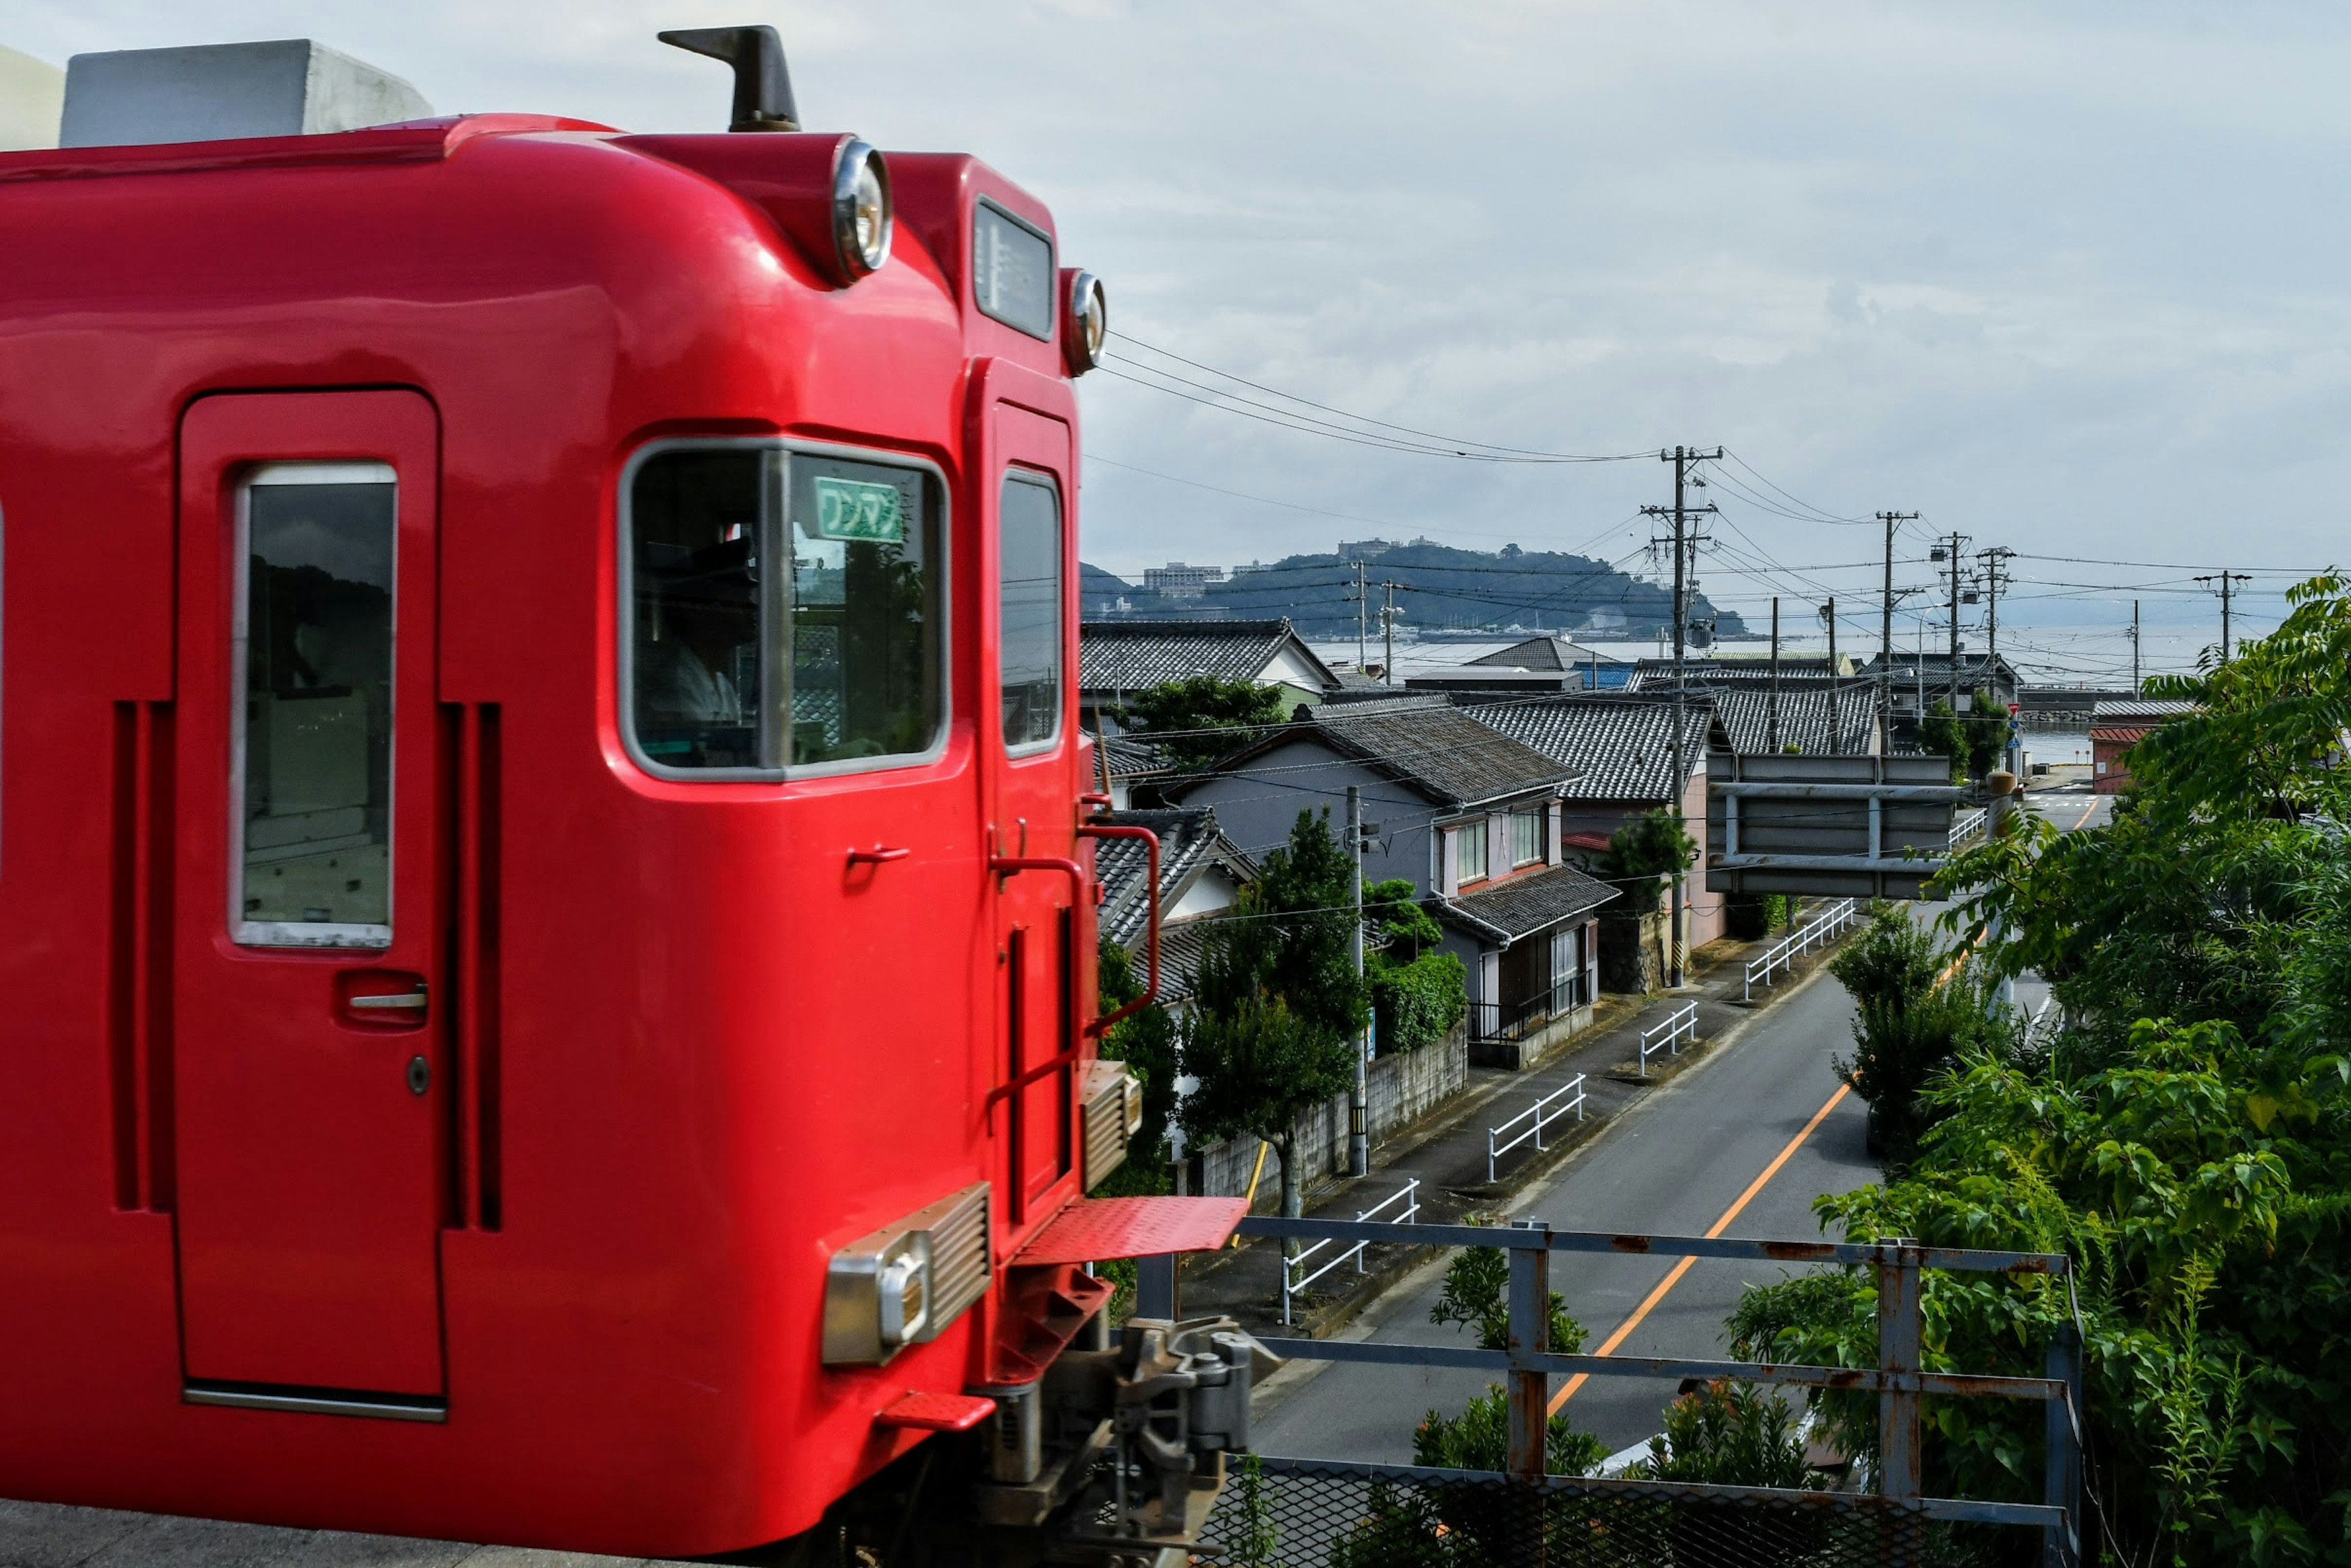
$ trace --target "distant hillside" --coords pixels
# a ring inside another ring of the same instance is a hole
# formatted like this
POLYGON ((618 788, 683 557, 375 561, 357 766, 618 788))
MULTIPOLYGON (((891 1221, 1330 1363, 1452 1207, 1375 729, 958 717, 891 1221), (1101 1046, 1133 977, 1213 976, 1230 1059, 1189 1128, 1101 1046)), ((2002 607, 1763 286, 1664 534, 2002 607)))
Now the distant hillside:
MULTIPOLYGON (((1384 582, 1395 580, 1405 625, 1423 630, 1518 627, 1562 632, 1646 637, 1671 624, 1671 589, 1627 575, 1603 560, 1556 552, 1475 551, 1420 541, 1385 546, 1365 557, 1374 629, 1384 582)), ((1208 587, 1205 597, 1172 601, 1090 565, 1081 569, 1084 615, 1107 617, 1123 598, 1134 616, 1288 617, 1308 636, 1352 635, 1357 624, 1353 568, 1337 554, 1301 554, 1208 587)), ((1716 622, 1720 635, 1739 635, 1747 630, 1737 613, 1723 610, 1716 622)), ((1698 622, 1718 614, 1702 594, 1690 609, 1698 622)))

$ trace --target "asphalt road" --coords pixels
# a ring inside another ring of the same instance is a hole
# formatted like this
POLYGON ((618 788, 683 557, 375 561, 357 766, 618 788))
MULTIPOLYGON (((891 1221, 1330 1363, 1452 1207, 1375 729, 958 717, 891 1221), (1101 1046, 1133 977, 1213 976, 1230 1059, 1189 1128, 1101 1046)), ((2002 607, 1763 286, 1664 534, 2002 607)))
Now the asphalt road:
MULTIPOLYGON (((1703 1235, 1739 1205, 1722 1235, 1807 1239, 1821 1234, 1813 1199, 1876 1181, 1880 1172, 1864 1146, 1865 1107, 1839 1085, 1832 1060, 1850 1051, 1852 1007, 1846 992, 1822 970, 1756 1019, 1739 1040, 1641 1103, 1520 1206, 1518 1217, 1544 1218, 1555 1228, 1703 1235)), ((1260 1395, 1252 1446, 1263 1453, 1408 1463, 1414 1426, 1432 1408, 1454 1416, 1493 1380, 1461 1369, 1322 1364, 1285 1374, 1260 1395)), ((1677 1260, 1554 1253, 1552 1282, 1589 1333, 1585 1348, 1629 1355, 1727 1356, 1724 1321, 1747 1286, 1787 1278, 1788 1266, 1759 1261, 1697 1260, 1656 1299, 1677 1260)), ((1653 1436, 1677 1387, 1671 1380, 1594 1376, 1572 1388, 1554 1381, 1553 1406, 1616 1451, 1653 1436)), ((1345 1336, 1391 1343, 1464 1343, 1464 1331, 1428 1321, 1441 1281, 1435 1265, 1399 1286, 1345 1336)), ((2051 791, 2029 798, 2029 807, 2066 831, 2107 821, 2111 801, 2085 793, 2051 791)), ((2030 1012, 2046 993, 2031 978, 2019 985, 2017 1001, 2030 1012)), ((1941 906, 1920 905, 1917 916, 1932 919, 1941 906)))

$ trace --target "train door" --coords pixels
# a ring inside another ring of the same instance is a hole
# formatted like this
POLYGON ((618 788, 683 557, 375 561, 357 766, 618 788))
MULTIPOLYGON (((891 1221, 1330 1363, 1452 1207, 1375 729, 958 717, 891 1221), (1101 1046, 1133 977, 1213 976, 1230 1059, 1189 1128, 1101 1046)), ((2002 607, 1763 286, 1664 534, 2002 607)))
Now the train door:
POLYGON ((436 1243, 448 1076, 441 1050, 445 943, 434 688, 437 431, 433 407, 418 393, 393 392, 214 395, 191 406, 182 430, 173 998, 179 1259, 186 1395, 192 1401, 308 1408, 343 1405, 413 1416, 437 1414, 443 1381, 436 1243))
MULTIPOLYGON (((994 468, 987 481, 994 546, 987 589, 993 598, 995 665, 987 700, 994 704, 995 829, 1001 855, 1072 859, 1075 853, 1069 702, 1070 657, 1068 486, 1072 440, 1067 423, 999 402, 992 409, 994 468)), ((1085 925, 1073 877, 1034 869, 1005 879, 998 906, 1008 1069, 1015 1080, 1073 1051, 1079 1040, 1077 966, 1090 959, 1081 949, 1085 925)), ((1029 1082, 1012 1096, 1007 1215, 1016 1228, 1034 1218, 1040 1202, 1075 1169, 1074 1067, 1065 1065, 1029 1082)))

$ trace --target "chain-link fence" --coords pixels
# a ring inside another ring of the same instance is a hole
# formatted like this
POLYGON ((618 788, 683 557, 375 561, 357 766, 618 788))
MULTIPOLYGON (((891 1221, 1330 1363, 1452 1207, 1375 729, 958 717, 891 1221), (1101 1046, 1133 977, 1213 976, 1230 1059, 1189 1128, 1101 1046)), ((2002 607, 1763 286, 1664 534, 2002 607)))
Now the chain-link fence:
POLYGON ((1970 1568, 2035 1561, 2039 1532, 2001 1526, 1944 1522, 1913 1507, 1866 1495, 1821 1493, 1800 1497, 1751 1490, 1553 1477, 1537 1485, 1488 1474, 1269 1458, 1238 1458, 1191 1561, 1245 1568, 1482 1568, 1486 1564, 1552 1568, 1970 1568))

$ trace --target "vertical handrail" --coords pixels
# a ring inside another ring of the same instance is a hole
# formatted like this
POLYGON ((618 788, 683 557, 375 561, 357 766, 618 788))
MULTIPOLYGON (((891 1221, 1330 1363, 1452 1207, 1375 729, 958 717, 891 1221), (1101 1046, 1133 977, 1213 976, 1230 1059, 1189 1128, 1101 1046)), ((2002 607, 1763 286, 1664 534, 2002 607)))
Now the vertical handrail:
MULTIPOLYGON (((1136 825, 1087 822, 1077 827, 1079 836, 1095 838, 1124 837, 1141 840, 1146 848, 1146 882, 1144 891, 1146 915, 1147 970, 1145 991, 1139 997, 1087 1025, 1083 1033, 1098 1038, 1157 999, 1161 980, 1161 918, 1159 894, 1160 845, 1155 832, 1136 825)), ((998 860, 995 864, 1020 866, 1019 862, 998 860)), ((1094 883, 1095 896, 1100 897, 1100 883, 1094 883)))

